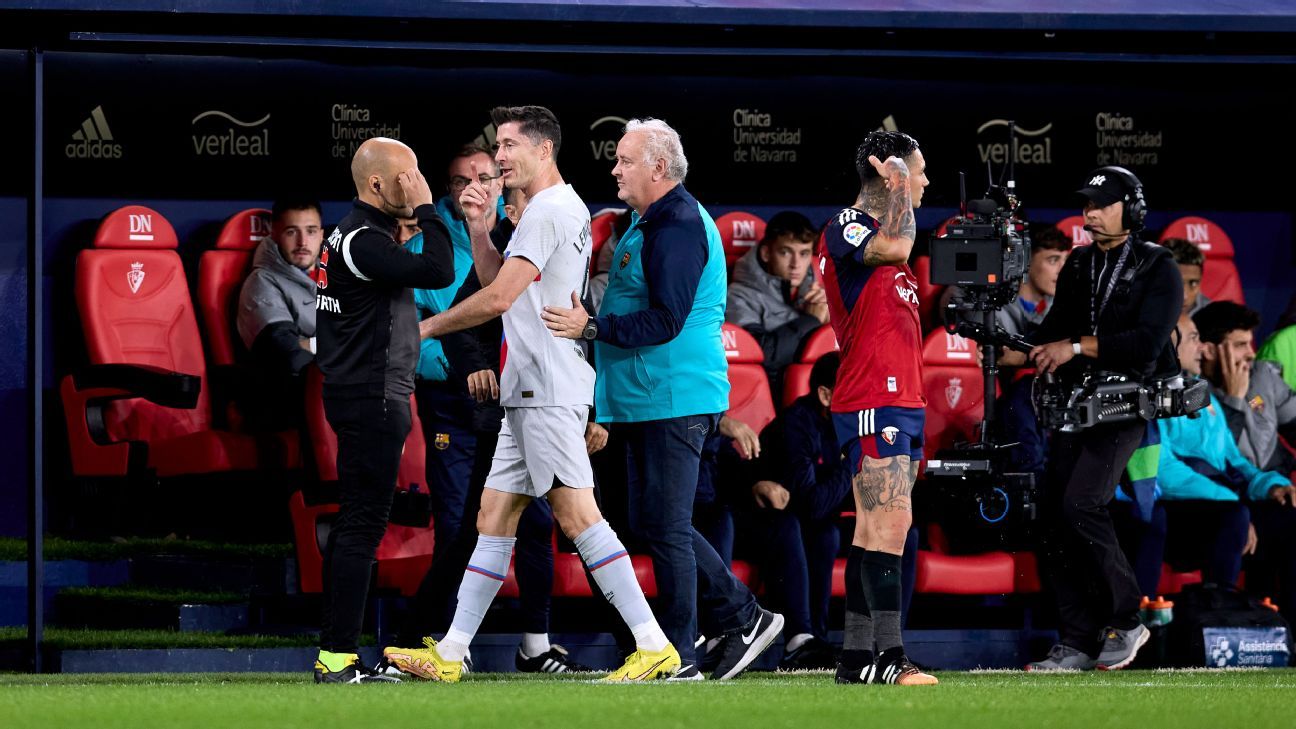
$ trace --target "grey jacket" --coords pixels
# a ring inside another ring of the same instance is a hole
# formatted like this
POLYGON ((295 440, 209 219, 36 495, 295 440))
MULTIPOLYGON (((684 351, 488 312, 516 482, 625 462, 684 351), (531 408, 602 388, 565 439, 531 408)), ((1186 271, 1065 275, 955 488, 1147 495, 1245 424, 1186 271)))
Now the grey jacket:
POLYGON ((1238 442, 1239 451, 1260 469, 1271 470, 1280 463, 1285 453, 1279 453, 1279 428, 1296 423, 1296 394, 1282 378, 1281 368, 1277 363, 1257 360, 1253 364, 1246 400, 1230 396, 1217 386, 1213 390, 1225 410, 1230 429, 1238 442))
POLYGON ((307 273, 284 260, 273 240, 267 236, 255 251, 252 270, 245 282, 240 293, 237 315, 237 329, 244 344, 250 351, 258 335, 269 325, 282 322, 291 324, 298 338, 305 339, 315 336, 316 324, 316 284, 307 273))
MULTIPOLYGON (((735 265, 727 296, 726 321, 741 327, 751 333, 760 343, 764 352, 766 369, 773 374, 794 360, 801 343, 806 336, 821 326, 818 319, 797 309, 789 300, 789 288, 784 280, 765 271, 758 258, 758 246, 739 259, 735 265)), ((815 281, 812 268, 798 288, 798 296, 805 295, 813 286, 815 281)))

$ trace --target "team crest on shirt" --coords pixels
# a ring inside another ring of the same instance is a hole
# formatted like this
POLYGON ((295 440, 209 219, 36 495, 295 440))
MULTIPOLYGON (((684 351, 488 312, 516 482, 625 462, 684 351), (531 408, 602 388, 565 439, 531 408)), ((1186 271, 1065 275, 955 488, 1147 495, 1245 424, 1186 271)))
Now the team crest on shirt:
POLYGON ((948 404, 951 409, 955 408, 960 400, 963 393, 963 389, 961 383, 961 378, 954 377, 949 379, 945 392, 946 399, 948 404))
POLYGON ((867 230, 864 225, 858 222, 852 222, 844 227, 842 234, 845 242, 857 248, 867 235, 867 230))
POLYGON ((889 445, 894 445, 899 432, 898 428, 894 426, 886 426, 881 432, 882 439, 889 445))
POLYGON ((621 260, 619 265, 619 269, 623 269, 627 266, 631 259, 631 252, 626 252, 623 256, 621 260))
POLYGON ((1248 404, 1253 411, 1262 413, 1265 408, 1265 403, 1261 395, 1257 395, 1251 399, 1248 404))
POLYGON ((450 444, 450 434, 446 433, 436 433, 434 439, 434 445, 437 450, 447 450, 450 444))

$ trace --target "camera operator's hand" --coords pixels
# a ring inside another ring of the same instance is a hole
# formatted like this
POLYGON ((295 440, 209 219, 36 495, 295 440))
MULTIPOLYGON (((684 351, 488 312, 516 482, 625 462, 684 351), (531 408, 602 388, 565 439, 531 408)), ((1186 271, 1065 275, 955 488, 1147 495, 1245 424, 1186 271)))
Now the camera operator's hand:
POLYGON ((1032 349, 1029 354, 1029 359, 1034 362, 1036 367, 1040 374, 1046 374, 1054 372, 1057 368, 1067 363, 1075 356, 1072 343, 1064 340, 1037 346, 1032 349))
POLYGON ((753 496, 760 507, 781 510, 785 509, 790 500, 790 493, 780 484, 773 481, 763 480, 755 483, 752 487, 753 496))
POLYGON ((1002 347, 1001 346, 999 356, 999 364, 1004 366, 1017 367, 1023 366, 1027 364, 1028 354, 1002 347))
POLYGON ((1221 345, 1216 343, 1215 347, 1226 392, 1231 396, 1240 399, 1245 399, 1249 388, 1250 370, 1250 363, 1244 360, 1240 362, 1235 360, 1231 352, 1221 345))
POLYGON ((1269 490, 1269 498, 1276 501, 1280 504, 1285 504, 1289 506, 1296 507, 1296 487, 1290 485, 1275 487, 1269 490))

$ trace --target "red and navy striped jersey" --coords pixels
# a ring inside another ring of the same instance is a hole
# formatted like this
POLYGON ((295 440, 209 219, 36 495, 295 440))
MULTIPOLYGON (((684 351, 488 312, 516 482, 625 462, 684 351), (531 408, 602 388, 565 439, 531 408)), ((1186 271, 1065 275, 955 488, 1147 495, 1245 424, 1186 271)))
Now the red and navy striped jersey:
POLYGON ((879 227, 878 220, 854 207, 843 209, 825 225, 819 245, 819 266, 830 309, 831 322, 841 350, 841 362, 830 410, 842 413, 881 407, 924 407, 922 372, 922 338, 919 314, 916 278, 907 264, 874 266, 865 265, 862 260, 866 248, 879 227))

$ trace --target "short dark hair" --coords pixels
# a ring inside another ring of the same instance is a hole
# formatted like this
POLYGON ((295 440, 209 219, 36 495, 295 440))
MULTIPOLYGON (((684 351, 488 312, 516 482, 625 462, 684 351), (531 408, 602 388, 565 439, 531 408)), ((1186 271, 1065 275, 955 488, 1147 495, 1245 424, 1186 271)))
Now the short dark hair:
POLYGON ((313 210, 322 218, 322 210, 319 202, 313 199, 305 198, 290 197, 276 199, 273 204, 272 211, 272 223, 278 223, 287 212, 305 210, 313 210))
POLYGON ((1183 238, 1167 238, 1160 243, 1170 250, 1177 265, 1186 265, 1204 267, 1205 256, 1197 245, 1183 238))
POLYGON ((1031 226, 1031 234, 1032 254, 1041 251, 1069 252, 1072 248, 1072 241, 1068 236, 1053 225, 1043 226, 1031 226))
POLYGON ((838 352, 828 352, 820 357, 814 364, 811 371, 809 382, 811 393, 816 392, 818 387, 822 386, 834 389, 840 362, 840 356, 838 352))
POLYGON ((881 176, 869 161, 869 156, 875 156, 882 161, 894 156, 903 160, 920 148, 918 142, 910 135, 897 131, 873 131, 867 135, 857 149, 856 158, 856 165, 862 187, 881 176))
POLYGON ((813 242, 819 232, 808 218, 802 214, 794 211, 782 211, 771 217, 766 226, 764 234, 759 243, 760 246, 771 244, 786 235, 791 235, 803 242, 813 242))
POLYGON ((1251 331, 1260 325, 1260 318, 1257 312, 1242 305, 1229 301, 1217 301, 1209 304, 1193 314, 1192 318, 1198 329, 1201 341, 1218 345, 1232 330, 1251 331))
POLYGON ((491 118, 497 128, 506 123, 514 122, 519 124, 519 131, 537 145, 547 138, 552 142, 555 156, 561 147, 561 129, 557 118, 548 108, 540 106, 517 106, 513 107, 499 106, 491 110, 491 118))

